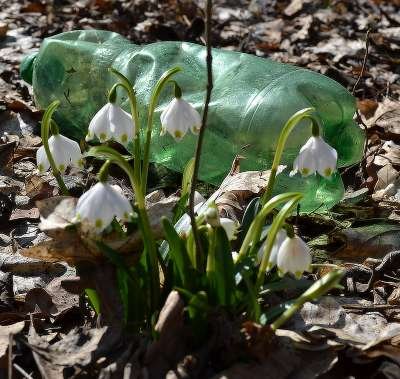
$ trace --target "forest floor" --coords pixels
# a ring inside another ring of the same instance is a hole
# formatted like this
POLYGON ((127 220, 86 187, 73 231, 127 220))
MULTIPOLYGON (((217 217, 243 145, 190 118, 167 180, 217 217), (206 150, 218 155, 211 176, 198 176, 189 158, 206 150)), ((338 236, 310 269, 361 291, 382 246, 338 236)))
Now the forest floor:
MULTIPOLYGON (((400 63, 400 0, 280 0, 220 0, 213 3, 212 46, 244 52, 317 71, 341 83, 357 98, 357 120, 368 136, 363 159, 358 165, 341 170, 346 189, 345 199, 330 212, 300 216, 299 228, 319 260, 338 263, 347 269, 343 289, 317 303, 308 303, 279 336, 280 341, 273 356, 260 357, 260 350, 254 353, 254 360, 231 362, 220 351, 212 364, 196 373, 194 361, 209 356, 214 350, 186 355, 168 377, 259 378, 400 378, 400 63)), ((39 211, 35 202, 58 194, 52 177, 38 175, 35 171, 36 150, 41 143, 39 125, 42 114, 34 105, 31 88, 19 76, 19 66, 23 57, 37 50, 45 37, 76 29, 105 29, 120 33, 137 45, 166 40, 188 41, 204 44, 204 2, 199 0, 131 1, 94 0, 14 1, 0 0, 0 376, 33 378, 146 377, 139 349, 134 343, 124 347, 107 328, 95 328, 93 318, 80 296, 68 293, 62 285, 63 280, 75 276, 74 269, 65 263, 49 263, 24 257, 20 253, 21 249, 33 246, 47 238, 39 229, 39 211)), ((162 183, 169 194, 177 178, 166 175, 162 183)), ((85 177, 76 177, 75 187, 84 187, 85 177)), ((263 332, 247 330, 249 334, 263 332)))

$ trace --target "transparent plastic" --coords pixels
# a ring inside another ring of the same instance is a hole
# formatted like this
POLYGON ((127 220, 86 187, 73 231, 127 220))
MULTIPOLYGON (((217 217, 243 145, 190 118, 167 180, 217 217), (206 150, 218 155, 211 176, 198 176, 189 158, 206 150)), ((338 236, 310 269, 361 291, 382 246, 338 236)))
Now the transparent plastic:
MULTIPOLYGON (((348 91, 335 81, 312 71, 243 53, 213 49, 213 66, 214 84, 200 172, 201 179, 216 184, 220 183, 228 172, 236 154, 246 156, 241 165, 242 170, 268 169, 271 165, 278 136, 284 124, 297 110, 314 106, 323 126, 324 138, 338 150, 339 166, 351 165, 361 159, 364 141, 364 134, 353 120, 355 109, 355 99, 348 91)), ((183 69, 174 78, 182 88, 184 98, 201 111, 205 97, 206 77, 205 46, 183 42, 160 42, 141 46, 133 44, 118 34, 106 31, 87 30, 68 32, 45 39, 37 55, 27 57, 21 66, 21 73, 24 79, 32 82, 35 101, 38 107, 43 109, 56 99, 62 102, 55 116, 64 134, 78 139, 85 135, 90 120, 96 112, 107 100, 107 92, 116 81, 116 77, 107 71, 112 66, 128 77, 134 84, 137 95, 141 122, 145 125, 147 108, 153 87, 164 71, 177 65, 183 69)), ((305 194, 302 209, 329 208, 340 200, 343 194, 343 185, 338 173, 328 180, 315 176, 304 179, 297 176, 289 178, 292 163, 300 148, 311 134, 307 121, 293 130, 288 142, 282 163, 289 166, 279 177, 275 191, 300 190, 305 194)), ((181 171, 194 152, 196 137, 189 134, 178 144, 169 136, 160 137, 159 115, 172 98, 173 86, 167 86, 162 92, 154 121, 151 160, 177 171, 181 171)), ((127 96, 119 91, 118 103, 128 111, 129 107, 127 96)))

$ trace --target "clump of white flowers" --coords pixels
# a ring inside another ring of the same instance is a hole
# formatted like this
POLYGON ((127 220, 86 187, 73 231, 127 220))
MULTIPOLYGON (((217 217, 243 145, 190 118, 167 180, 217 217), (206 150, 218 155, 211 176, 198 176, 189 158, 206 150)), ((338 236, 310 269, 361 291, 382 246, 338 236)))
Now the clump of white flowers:
POLYGON ((97 137, 101 143, 112 139, 120 143, 125 146, 135 137, 136 129, 132 116, 113 102, 109 102, 98 111, 90 122, 88 129, 88 133, 86 137, 87 141, 97 137))
POLYGON ((161 114, 160 118, 161 124, 161 135, 164 135, 168 132, 176 141, 180 141, 190 129, 193 134, 198 134, 201 126, 201 117, 197 110, 189 103, 183 99, 181 90, 175 82, 175 97, 168 105, 161 114))
MULTIPOLYGON (((53 126, 53 135, 48 140, 48 146, 57 169, 62 173, 64 173, 67 167, 72 167, 81 168, 83 165, 83 159, 79 144, 76 142, 58 133, 58 128, 53 126)), ((41 146, 37 151, 36 155, 37 165, 40 172, 48 171, 51 165, 44 146, 41 146)))

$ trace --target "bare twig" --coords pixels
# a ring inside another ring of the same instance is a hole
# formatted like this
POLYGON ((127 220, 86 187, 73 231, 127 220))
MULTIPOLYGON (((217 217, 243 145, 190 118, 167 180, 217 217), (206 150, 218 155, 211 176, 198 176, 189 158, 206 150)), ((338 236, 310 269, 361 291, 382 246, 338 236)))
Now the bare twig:
POLYGON ((29 379, 33 379, 33 377, 29 374, 21 367, 18 364, 14 363, 13 366, 24 378, 29 379))
POLYGON ((196 223, 194 208, 195 190, 197 185, 200 163, 202 147, 204 138, 204 134, 206 129, 209 104, 211 98, 211 94, 213 86, 212 67, 211 37, 211 24, 212 4, 212 0, 206 0, 206 23, 205 28, 207 56, 206 55, 207 73, 207 88, 201 126, 198 138, 195 155, 195 160, 190 194, 189 203, 189 211, 194 239, 196 244, 196 250, 198 254, 202 252, 201 245, 196 223))
MULTIPOLYGON (((365 51, 362 64, 361 70, 355 84, 354 85, 352 90, 352 94, 355 95, 355 92, 362 78, 363 78, 367 62, 369 51, 369 45, 370 41, 369 36, 371 29, 368 29, 366 34, 365 41, 365 51)), ((363 121, 360 114, 359 110, 357 108, 356 112, 357 118, 357 123, 362 125, 367 135, 367 125, 363 121)), ((366 160, 362 159, 360 163, 361 175, 367 175, 366 160)), ((367 153, 368 143, 368 139, 366 139, 364 144, 363 151, 363 157, 365 157, 367 153)))
POLYGON ((370 41, 369 39, 369 35, 371 31, 372 30, 368 29, 366 34, 365 41, 365 51, 362 64, 361 70, 356 82, 352 90, 352 94, 354 95, 357 88, 364 74, 367 61, 369 52, 369 45, 370 41))
POLYGON ((13 335, 11 332, 9 335, 9 339, 8 356, 8 379, 12 379, 13 373, 13 335))

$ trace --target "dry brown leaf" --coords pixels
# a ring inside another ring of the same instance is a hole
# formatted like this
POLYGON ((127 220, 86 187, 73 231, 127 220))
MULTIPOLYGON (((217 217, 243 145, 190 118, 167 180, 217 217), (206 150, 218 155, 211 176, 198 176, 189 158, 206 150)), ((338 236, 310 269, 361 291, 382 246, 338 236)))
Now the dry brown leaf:
POLYGON ((378 179, 376 183, 374 188, 374 192, 384 189, 390 184, 394 183, 396 180, 400 175, 400 174, 396 169, 395 170, 391 164, 386 164, 386 165, 377 171, 377 175, 378 179))
POLYGON ((400 136, 400 102, 385 98, 383 102, 378 104, 379 105, 373 117, 367 120, 366 123, 367 127, 370 128, 375 126, 383 128, 387 134, 400 136))
POLYGON ((381 258, 391 251, 399 250, 400 246, 400 224, 393 222, 389 222, 385 223, 381 223, 371 224, 363 226, 350 228, 342 230, 331 236, 333 242, 340 242, 345 245, 333 254, 335 258, 353 262, 361 262, 368 257, 381 258))
POLYGON ((9 325, 0 325, 0 358, 4 357, 8 349, 9 343, 9 335, 12 334, 14 335, 19 333, 23 330, 25 325, 25 321, 19 321, 19 322, 9 325))
POLYGON ((99 259, 103 258, 103 256, 100 252, 87 249, 84 245, 82 241, 76 233, 71 232, 70 238, 63 240, 51 240, 45 241, 35 246, 21 250, 21 254, 24 256, 49 262, 55 262, 64 261, 73 265, 81 261, 91 261, 95 262, 99 259))

